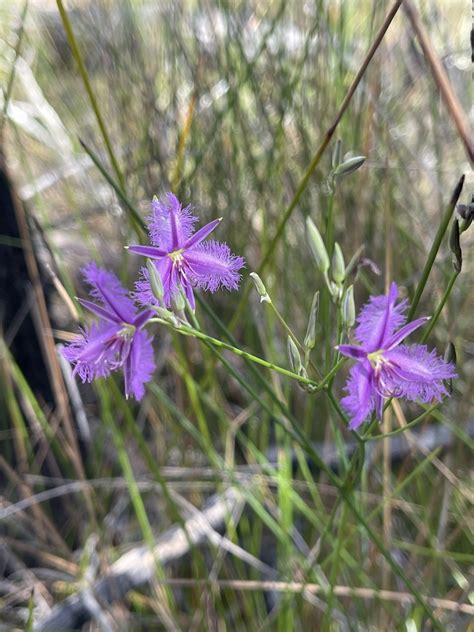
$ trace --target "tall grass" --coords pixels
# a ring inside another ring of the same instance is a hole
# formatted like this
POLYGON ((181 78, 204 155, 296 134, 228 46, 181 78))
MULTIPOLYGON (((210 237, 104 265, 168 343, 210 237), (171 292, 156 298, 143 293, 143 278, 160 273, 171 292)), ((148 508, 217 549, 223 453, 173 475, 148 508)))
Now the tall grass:
MULTIPOLYGON (((81 593, 86 629, 265 630, 467 629, 472 615, 472 433, 472 235, 462 233, 463 269, 453 272, 448 236, 456 201, 469 202, 473 180, 463 142, 419 48, 406 12, 399 8, 380 30, 391 7, 379 2, 212 2, 152 3, 141 1, 68 3, 58 0, 57 6, 1 2, 0 74, 4 92, 3 151, 28 214, 40 223, 61 292, 68 294, 81 321, 87 318, 74 296, 84 293, 78 268, 92 258, 114 269, 131 286, 139 263, 122 246, 145 238, 143 227, 152 196, 173 189, 183 202, 193 204, 203 222, 223 215, 218 235, 247 260, 241 292, 199 296, 196 317, 187 332, 157 324, 157 373, 139 406, 124 400, 119 377, 83 386, 75 400, 72 376, 63 373, 74 416, 73 438, 56 409, 29 386, 2 330, 1 363, 2 505, 0 519, 4 556, 0 619, 7 629, 40 628, 51 607, 81 593), (309 216, 320 229, 331 253, 338 241, 347 264, 362 246, 364 259, 352 276, 357 307, 396 279, 411 302, 411 313, 433 315, 426 340, 442 353, 450 341, 456 346, 459 375, 449 401, 425 409, 392 400, 381 427, 375 422, 352 434, 339 402, 347 370, 333 349, 342 334, 336 311, 307 246, 305 224, 309 216), (302 347, 313 297, 318 289, 321 297, 308 381, 320 386, 312 394, 300 386, 287 356, 287 334, 302 347), (130 549, 138 552, 129 574, 149 573, 111 608, 98 588, 99 582, 130 549), (332 182, 330 170, 337 138, 343 152, 367 157, 360 170, 332 182), (260 302, 247 273, 258 270, 272 302, 260 302), (167 556, 166 546, 181 528, 186 555, 167 556), (219 523, 209 511, 223 498, 231 499, 219 523), (196 523, 196 507, 210 522, 196 523)), ((468 73, 468 11, 462 2, 419 3, 422 22, 465 111, 469 111, 473 95, 468 73)), ((49 304, 57 344, 70 339, 75 324, 60 292, 49 304)))

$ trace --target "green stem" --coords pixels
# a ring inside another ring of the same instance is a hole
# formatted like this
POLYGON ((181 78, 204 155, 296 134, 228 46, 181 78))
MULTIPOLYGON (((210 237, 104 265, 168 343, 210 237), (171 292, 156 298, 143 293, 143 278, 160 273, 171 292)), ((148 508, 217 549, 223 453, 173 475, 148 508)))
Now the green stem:
POLYGON ((460 272, 454 271, 452 274, 447 287, 439 304, 435 312, 421 338, 421 343, 423 343, 427 340, 435 325, 448 299, 453 287, 456 280, 460 272))
POLYGON ((432 268, 443 238, 448 228, 455 207, 463 188, 465 176, 463 175, 460 179, 453 193, 449 203, 446 208, 432 245, 416 291, 415 296, 411 304, 407 317, 408 322, 412 320, 418 306, 422 294, 432 268))
POLYGON ((320 382, 316 382, 310 379, 299 375, 289 370, 279 366, 218 339, 212 337, 192 327, 184 325, 175 326, 168 322, 159 318, 151 318, 150 323, 156 322, 164 325, 183 335, 193 336, 211 344, 216 347, 226 349, 239 356, 300 382, 314 387, 317 391, 323 389, 330 380, 337 372, 345 360, 342 360, 334 366, 331 370, 320 382))
POLYGON ((300 351, 304 351, 303 345, 299 341, 294 333, 281 314, 274 304, 272 300, 270 300, 269 305, 277 319, 283 328, 284 330, 293 341, 299 349, 300 351))
MULTIPOLYGON (((331 295, 329 289, 330 280, 326 273, 326 285, 323 289, 322 304, 321 309, 323 321, 325 348, 325 355, 324 366, 326 370, 329 368, 331 361, 331 321, 330 317, 331 305, 331 295)), ((334 182, 329 195, 325 223, 325 243, 330 262, 334 248, 334 220, 333 216, 334 196, 334 182)))
POLYGON ((436 402, 436 403, 423 412, 423 413, 410 422, 404 426, 395 430, 384 434, 380 434, 375 436, 370 436, 361 440, 365 441, 363 442, 378 440, 398 435, 412 428, 417 425, 437 408, 440 406, 440 402, 436 402))
MULTIPOLYGON (((269 305, 277 319, 280 323, 287 334, 291 338, 301 352, 302 351, 306 355, 306 351, 303 346, 298 339, 279 311, 274 304, 272 300, 270 300, 269 305)), ((314 363, 309 359, 309 365, 316 374, 318 378, 321 377, 318 369, 314 363)))

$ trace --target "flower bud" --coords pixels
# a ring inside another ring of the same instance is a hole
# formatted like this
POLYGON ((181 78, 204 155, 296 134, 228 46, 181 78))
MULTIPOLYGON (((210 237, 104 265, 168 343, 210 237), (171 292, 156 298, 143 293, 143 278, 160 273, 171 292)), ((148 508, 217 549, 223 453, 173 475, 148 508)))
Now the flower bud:
POLYGON ((457 204, 456 209, 461 218, 466 219, 472 218, 474 214, 474 193, 471 197, 471 200, 469 204, 460 204, 462 203, 457 204))
POLYGON ((460 273, 462 266, 462 253, 460 243, 459 223, 457 219, 454 219, 451 228, 449 239, 449 246, 451 251, 453 255, 452 262, 454 268, 456 272, 460 273))
POLYGON ((330 266, 329 257, 323 240, 317 228, 309 216, 306 220, 307 233, 307 237, 309 245, 319 271, 324 274, 327 272, 330 266))
POLYGON ((355 306, 353 288, 353 284, 347 288, 344 296, 342 306, 342 316, 344 325, 348 328, 352 328, 355 323, 355 306))
POLYGON ((354 172, 362 166, 366 159, 364 156, 354 156, 349 158, 337 166, 333 174, 337 177, 344 176, 354 172))
POLYGON ((467 230, 470 226, 474 218, 474 193, 471 197, 471 200, 469 204, 458 204, 456 209, 460 217, 462 218, 459 226, 460 234, 467 230))
POLYGON ((331 160, 333 170, 335 170, 339 165, 341 161, 342 151, 342 143, 341 139, 337 139, 333 152, 332 157, 332 162, 331 160))
POLYGON ((345 276, 345 266, 344 257, 341 249, 337 241, 334 246, 334 250, 332 260, 332 264, 331 268, 332 270, 332 276, 337 285, 340 286, 344 282, 345 276))
POLYGON ((186 301, 185 297, 181 288, 178 292, 173 292, 171 300, 173 311, 179 314, 185 311, 186 305, 186 301))
POLYGON ((301 374, 301 371, 304 369, 299 351, 295 343, 290 336, 288 336, 287 347, 288 354, 290 362, 290 365, 293 371, 298 374, 301 374))
POLYGON ((158 272, 155 265, 151 259, 146 259, 146 265, 148 272, 150 284, 151 289, 153 294, 161 304, 163 302, 164 290, 160 274, 158 272))
POLYGON ((174 313, 162 307, 154 307, 155 312, 157 313, 158 317, 165 321, 170 323, 171 324, 175 327, 179 327, 179 322, 174 313))
POLYGON ((317 291, 313 297, 311 308, 308 321, 307 329, 304 341, 304 347, 307 354, 314 348, 316 339, 316 326, 319 307, 319 291, 317 291))
POLYGON ((271 299, 267 292, 266 288, 258 274, 252 271, 249 276, 251 277, 257 291, 260 296, 260 302, 266 302, 271 303, 271 299))
MULTIPOLYGON (((299 387, 303 390, 309 393, 313 393, 317 390, 317 386, 312 384, 307 384, 300 382, 298 382, 299 387)), ((308 378, 308 374, 305 368, 301 367, 299 374, 301 377, 308 378)))

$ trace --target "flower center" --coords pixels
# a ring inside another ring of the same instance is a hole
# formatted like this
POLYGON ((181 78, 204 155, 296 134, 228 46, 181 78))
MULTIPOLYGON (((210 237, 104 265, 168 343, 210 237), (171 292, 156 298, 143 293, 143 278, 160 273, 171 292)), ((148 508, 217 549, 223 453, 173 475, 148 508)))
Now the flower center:
POLYGON ((173 264, 180 265, 183 260, 183 256, 182 253, 184 252, 184 248, 182 248, 172 252, 167 255, 171 260, 173 264))
POLYGON ((132 324, 126 323, 122 323, 123 325, 122 329, 116 334, 120 337, 121 337, 125 338, 132 337, 135 332, 136 328, 136 326, 132 324))
POLYGON ((379 350, 367 354, 367 358, 371 364, 374 369, 380 366, 384 360, 383 355, 383 350, 379 350))

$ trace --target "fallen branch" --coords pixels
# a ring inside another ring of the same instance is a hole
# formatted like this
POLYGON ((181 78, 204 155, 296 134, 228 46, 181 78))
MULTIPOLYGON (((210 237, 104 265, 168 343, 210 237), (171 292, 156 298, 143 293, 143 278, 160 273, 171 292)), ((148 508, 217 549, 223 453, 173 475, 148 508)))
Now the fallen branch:
POLYGON ((106 606, 124 598, 129 591, 146 583, 155 577, 157 562, 163 566, 180 559, 189 552, 191 544, 196 545, 208 540, 210 531, 223 528, 228 517, 240 513, 242 502, 242 495, 232 486, 220 496, 214 497, 202 511, 193 515, 185 522, 186 532, 179 527, 172 527, 158 539, 152 551, 145 545, 139 546, 127 552, 112 565, 108 574, 53 608, 47 616, 36 623, 33 629, 37 632, 63 632, 70 629, 76 629, 91 618, 93 614, 90 609, 90 596, 94 596, 94 603, 106 606))

